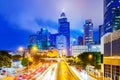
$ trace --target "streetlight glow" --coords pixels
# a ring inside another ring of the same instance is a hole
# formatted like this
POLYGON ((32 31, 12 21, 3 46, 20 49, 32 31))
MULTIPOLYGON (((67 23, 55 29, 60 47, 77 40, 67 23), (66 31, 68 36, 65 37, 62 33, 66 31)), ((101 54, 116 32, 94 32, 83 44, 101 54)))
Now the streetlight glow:
POLYGON ((91 54, 89 54, 88 58, 91 59, 93 58, 93 55, 91 54))
POLYGON ((24 51, 24 47, 20 47, 19 46, 18 51, 23 52, 24 51))
POLYGON ((37 46, 33 46, 32 48, 32 52, 34 52, 38 51, 38 50, 37 46))

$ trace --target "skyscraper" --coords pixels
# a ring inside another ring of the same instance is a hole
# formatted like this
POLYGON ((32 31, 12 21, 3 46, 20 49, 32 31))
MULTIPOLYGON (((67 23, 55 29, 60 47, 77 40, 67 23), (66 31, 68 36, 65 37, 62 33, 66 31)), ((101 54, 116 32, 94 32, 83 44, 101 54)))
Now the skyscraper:
POLYGON ((104 29, 103 25, 100 25, 99 28, 99 45, 101 42, 101 38, 104 34, 104 29))
POLYGON ((58 30, 59 34, 61 34, 65 36, 67 40, 67 54, 69 57, 70 53, 70 24, 67 20, 66 16, 64 12, 62 12, 58 21, 59 22, 59 26, 58 30))
POLYGON ((104 34, 108 33, 109 32, 113 32, 119 29, 120 29, 120 0, 104 0, 104 30, 105 30, 104 34))
POLYGON ((84 45, 89 45, 93 44, 93 24, 91 19, 89 19, 85 21, 84 28, 84 40, 83 41, 84 45))
POLYGON ((37 35, 30 35, 29 38, 29 45, 34 46, 38 45, 37 44, 37 35))
POLYGON ((55 34, 50 34, 49 38, 50 46, 50 47, 55 48, 56 48, 56 36, 60 35, 57 33, 55 34))
POLYGON ((41 28, 41 30, 38 34, 38 42, 39 40, 38 44, 38 48, 42 50, 47 50, 49 45, 48 39, 49 37, 49 33, 47 29, 45 28, 41 28))
POLYGON ((79 45, 83 45, 83 38, 84 37, 80 36, 78 38, 77 44, 79 45))
MULTIPOLYGON (((109 77, 110 80, 120 80, 120 37, 119 33, 120 35, 120 30, 117 30, 117 31, 109 33, 107 33, 102 37, 101 42, 102 44, 101 45, 102 51, 100 52, 104 55, 103 60, 103 68, 104 68, 102 72, 104 72, 103 75, 104 73, 104 78, 107 78, 109 77)), ((103 79, 105 80, 107 79, 103 79)))
POLYGON ((32 34, 29 38, 29 46, 28 47, 30 48, 34 46, 37 46, 39 50, 47 50, 50 44, 49 41, 49 33, 47 29, 45 28, 41 28, 41 31, 38 31, 37 34, 33 35, 32 34))
POLYGON ((67 44, 66 40, 67 40, 65 36, 61 34, 60 34, 56 36, 56 48, 58 49, 59 55, 66 55, 67 56, 66 52, 67 50, 67 44), (64 50, 64 54, 63 52, 64 50))

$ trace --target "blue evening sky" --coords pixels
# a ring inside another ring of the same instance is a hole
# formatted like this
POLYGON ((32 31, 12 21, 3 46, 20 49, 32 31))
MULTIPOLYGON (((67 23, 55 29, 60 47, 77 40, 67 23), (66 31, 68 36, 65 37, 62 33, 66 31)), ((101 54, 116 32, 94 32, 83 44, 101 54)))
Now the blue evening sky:
POLYGON ((43 27, 47 28, 51 33, 57 33, 58 27, 58 18, 59 18, 62 11, 64 11, 65 12, 69 22, 70 22, 71 36, 72 40, 73 38, 77 38, 78 36, 83 34, 83 25, 85 20, 88 19, 92 19, 94 26, 94 40, 97 41, 98 41, 98 31, 97 33, 98 27, 99 25, 103 24, 103 0, 0 0, 0 51, 1 49, 10 50, 14 50, 21 46, 27 47, 29 38, 29 35, 34 34, 38 31, 43 27))

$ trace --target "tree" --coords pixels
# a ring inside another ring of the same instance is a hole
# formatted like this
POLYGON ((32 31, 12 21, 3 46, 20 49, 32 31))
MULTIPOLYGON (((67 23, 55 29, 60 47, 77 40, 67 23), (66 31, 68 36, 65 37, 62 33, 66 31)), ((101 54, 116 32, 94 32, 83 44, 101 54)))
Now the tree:
POLYGON ((20 55, 16 55, 12 56, 12 59, 15 60, 21 60, 22 58, 22 56, 20 55))
POLYGON ((80 58, 82 60, 83 64, 81 64, 85 67, 89 64, 96 67, 96 68, 100 68, 99 67, 101 63, 101 56, 100 52, 85 52, 83 53, 79 55, 78 54, 78 58, 80 58))
POLYGON ((28 58, 23 58, 21 62, 21 63, 24 67, 32 64, 33 63, 33 59, 30 57, 28 58))
POLYGON ((9 52, 6 51, 0 51, 0 67, 4 67, 2 66, 7 67, 11 67, 11 62, 12 64, 11 59, 11 55, 7 53, 9 52))
POLYGON ((23 66, 27 66, 29 63, 28 62, 28 58, 23 58, 21 62, 21 63, 23 66))

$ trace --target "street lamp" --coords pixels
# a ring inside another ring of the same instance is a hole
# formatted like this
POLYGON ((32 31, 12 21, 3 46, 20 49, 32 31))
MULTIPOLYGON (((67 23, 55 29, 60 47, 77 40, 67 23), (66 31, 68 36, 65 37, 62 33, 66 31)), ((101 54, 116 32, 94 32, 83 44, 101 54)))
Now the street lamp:
POLYGON ((64 56, 66 52, 64 48, 62 51, 62 58, 64 56))
POLYGON ((23 52, 24 51, 24 47, 19 47, 18 50, 19 52, 23 52))
MULTIPOLYGON (((18 52, 22 53, 20 55, 22 54, 23 58, 25 57, 25 51, 24 47, 20 46, 18 49, 18 52)), ((22 70, 20 74, 24 73, 22 72, 22 70)))
POLYGON ((38 47, 37 46, 33 46, 32 48, 32 52, 34 52, 34 53, 38 51, 38 47))
POLYGON ((20 54, 21 55, 22 54, 23 58, 25 53, 24 52, 24 47, 20 47, 19 46, 18 51, 20 54))
POLYGON ((90 53, 88 56, 88 60, 89 58, 91 60, 93 57, 92 53, 91 55, 90 53))

